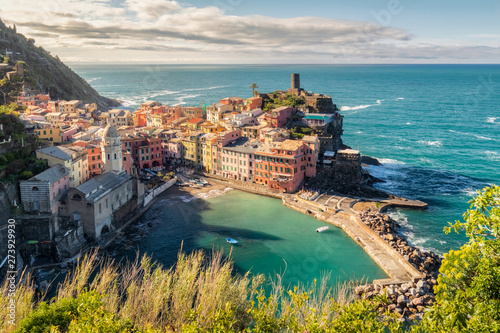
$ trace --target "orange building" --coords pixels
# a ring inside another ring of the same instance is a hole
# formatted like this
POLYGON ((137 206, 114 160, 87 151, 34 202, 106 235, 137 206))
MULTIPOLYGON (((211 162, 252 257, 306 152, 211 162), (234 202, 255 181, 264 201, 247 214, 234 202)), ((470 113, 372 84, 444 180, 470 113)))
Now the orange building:
POLYGON ((90 176, 93 176, 101 174, 104 167, 104 164, 101 158, 101 149, 99 144, 96 140, 90 143, 83 141, 78 141, 74 143, 74 146, 86 147, 88 152, 88 164, 89 172, 90 176))
POLYGON ((150 111, 144 110, 138 111, 140 110, 136 110, 133 114, 133 119, 134 127, 143 127, 147 126, 147 120, 148 116, 150 113, 150 111))
POLYGON ((300 140, 285 140, 284 142, 276 143, 269 146, 265 146, 255 151, 255 182, 259 184, 267 185, 268 188, 278 190, 284 192, 294 192, 299 188, 306 177, 313 177, 316 175, 315 164, 315 152, 303 142, 300 140))

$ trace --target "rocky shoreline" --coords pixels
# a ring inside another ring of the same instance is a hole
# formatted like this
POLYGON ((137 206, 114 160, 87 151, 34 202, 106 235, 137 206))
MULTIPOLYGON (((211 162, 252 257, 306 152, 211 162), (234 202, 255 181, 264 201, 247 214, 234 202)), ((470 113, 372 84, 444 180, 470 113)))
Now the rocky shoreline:
POLYGON ((362 221, 373 230, 393 248, 401 254, 411 264, 425 276, 423 279, 413 282, 383 286, 374 284, 370 284, 359 286, 355 289, 355 294, 362 299, 372 299, 377 296, 384 295, 387 297, 388 303, 381 304, 380 309, 382 313, 386 310, 401 315, 401 317, 413 320, 417 320, 422 318, 425 308, 432 305, 435 301, 434 286, 437 285, 437 278, 441 264, 441 257, 430 251, 423 251, 414 246, 410 245, 406 239, 399 234, 398 230, 402 227, 389 216, 382 213, 364 212, 359 214, 362 221))

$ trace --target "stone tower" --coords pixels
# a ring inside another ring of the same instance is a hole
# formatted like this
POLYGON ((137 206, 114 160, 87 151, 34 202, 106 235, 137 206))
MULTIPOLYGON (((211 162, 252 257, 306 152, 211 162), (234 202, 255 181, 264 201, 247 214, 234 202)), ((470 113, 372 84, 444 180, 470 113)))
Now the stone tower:
POLYGON ((291 88, 294 89, 301 90, 300 83, 300 74, 296 73, 292 73, 291 76, 291 88))
POLYGON ((103 133, 101 144, 102 160, 104 164, 104 172, 114 172, 119 173, 123 171, 122 162, 122 145, 120 135, 117 130, 115 126, 108 124, 105 129, 103 133))

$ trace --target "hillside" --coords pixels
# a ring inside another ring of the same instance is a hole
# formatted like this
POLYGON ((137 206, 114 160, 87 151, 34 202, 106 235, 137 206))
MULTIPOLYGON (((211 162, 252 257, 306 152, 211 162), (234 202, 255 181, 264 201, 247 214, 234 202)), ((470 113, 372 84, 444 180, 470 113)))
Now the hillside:
MULTIPOLYGON (((116 101, 102 96, 95 90, 82 78, 56 57, 53 56, 47 51, 41 47, 35 45, 35 40, 18 33, 13 29, 6 26, 0 19, 0 63, 6 63, 13 65, 20 61, 24 62, 25 76, 24 81, 29 83, 35 88, 45 93, 49 93, 52 99, 81 100, 86 103, 97 103, 101 109, 105 109, 119 105, 116 101)), ((0 80, 4 77, 5 68, 4 72, 0 71, 0 80)), ((4 102, 2 97, 0 103, 4 102)))

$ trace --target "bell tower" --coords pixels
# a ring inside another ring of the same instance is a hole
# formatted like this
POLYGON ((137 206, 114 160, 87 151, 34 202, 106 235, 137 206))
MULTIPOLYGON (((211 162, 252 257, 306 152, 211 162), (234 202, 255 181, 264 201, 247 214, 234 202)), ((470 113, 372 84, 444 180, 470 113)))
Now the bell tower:
POLYGON ((111 125, 107 125, 103 133, 101 144, 102 160, 104 164, 104 172, 112 172, 119 173, 123 171, 122 160, 122 147, 120 135, 115 126, 111 125))

